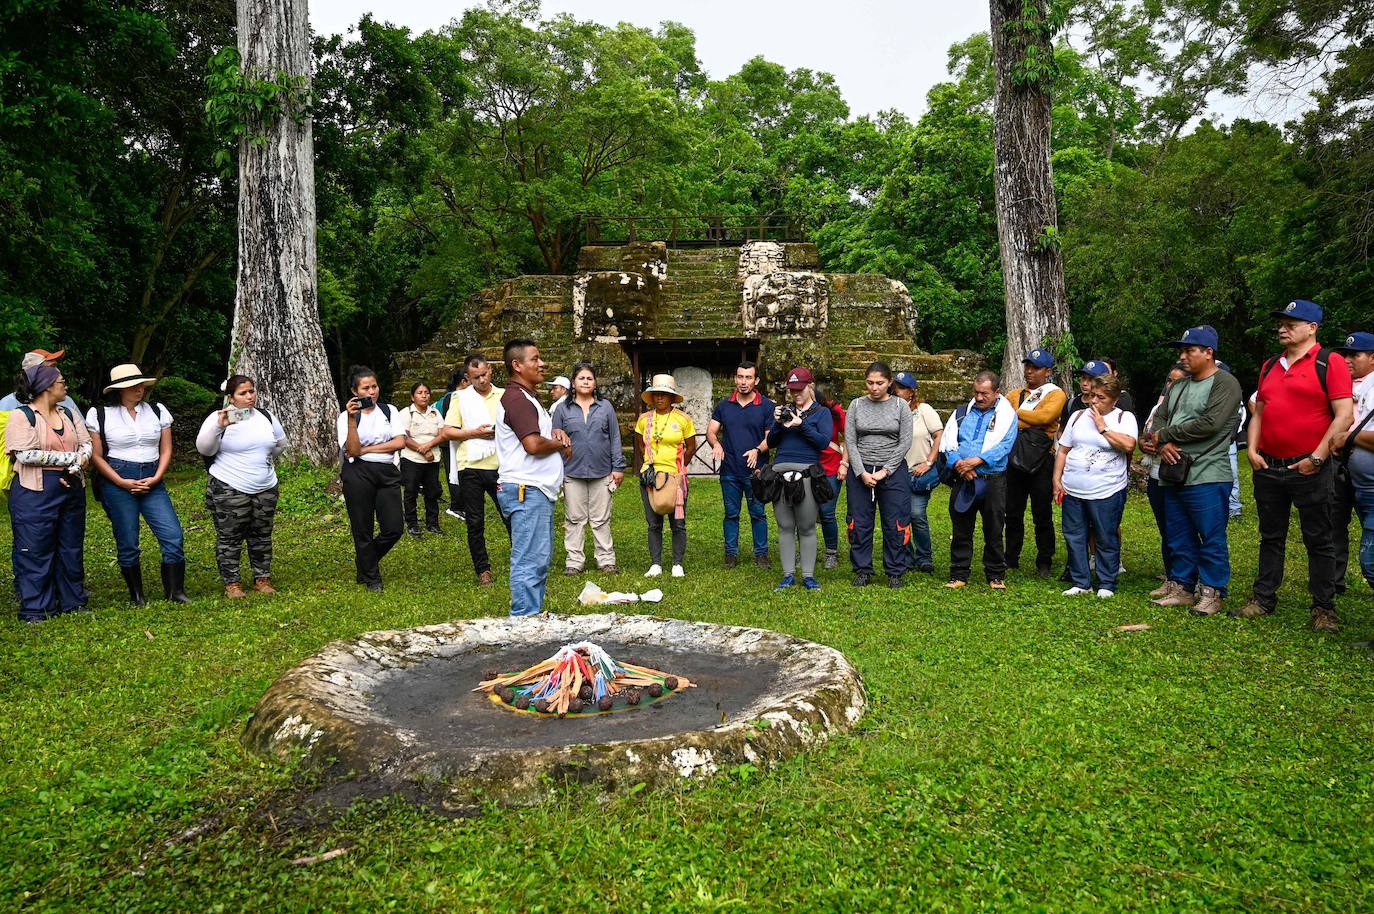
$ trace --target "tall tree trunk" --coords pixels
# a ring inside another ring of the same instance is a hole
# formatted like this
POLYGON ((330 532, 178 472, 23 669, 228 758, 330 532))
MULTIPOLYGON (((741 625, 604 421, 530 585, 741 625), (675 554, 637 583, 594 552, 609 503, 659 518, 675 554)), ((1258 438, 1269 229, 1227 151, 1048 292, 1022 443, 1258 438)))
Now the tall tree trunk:
POLYGON ((255 379, 261 403, 278 418, 288 437, 288 452, 320 466, 336 459, 335 423, 337 396, 328 365, 317 304, 316 225, 311 120, 298 111, 309 79, 310 45, 306 0, 237 0, 238 46, 244 71, 252 77, 277 80, 281 75, 302 80, 302 93, 291 93, 285 111, 260 126, 266 142, 241 141, 238 148, 240 174, 237 296, 229 368, 255 379))
POLYGON ((1063 337, 1069 328, 1062 263, 1057 234, 1057 213, 1050 159, 1052 105, 1045 79, 1027 79, 1025 64, 1028 46, 1035 46, 1034 57, 1047 62, 1053 52, 1050 37, 1019 27, 1027 12, 1035 11, 1044 22, 1047 0, 990 0, 994 75, 995 190, 1001 262, 1004 280, 1007 345, 1002 367, 1004 389, 1019 380, 1021 361, 1027 351, 1063 337))

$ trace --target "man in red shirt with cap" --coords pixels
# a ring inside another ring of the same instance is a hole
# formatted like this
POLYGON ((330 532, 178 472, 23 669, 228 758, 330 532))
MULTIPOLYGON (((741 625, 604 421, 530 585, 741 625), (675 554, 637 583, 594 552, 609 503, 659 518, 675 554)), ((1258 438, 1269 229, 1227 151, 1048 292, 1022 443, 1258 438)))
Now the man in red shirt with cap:
POLYGON ((1302 535, 1308 556, 1308 588, 1312 599, 1311 624, 1314 630, 1332 632, 1340 630, 1334 607, 1337 576, 1331 506, 1333 495, 1333 468, 1329 460, 1333 436, 1350 427, 1353 408, 1351 372, 1342 355, 1325 352, 1315 338, 1324 313, 1315 302, 1297 300, 1272 313, 1278 317, 1278 338, 1285 352, 1263 364, 1248 434, 1248 458, 1254 470, 1253 482, 1260 534, 1259 565, 1251 601, 1231 614, 1249 619, 1275 612, 1278 589, 1283 579, 1286 542, 1292 506, 1297 508, 1302 535))

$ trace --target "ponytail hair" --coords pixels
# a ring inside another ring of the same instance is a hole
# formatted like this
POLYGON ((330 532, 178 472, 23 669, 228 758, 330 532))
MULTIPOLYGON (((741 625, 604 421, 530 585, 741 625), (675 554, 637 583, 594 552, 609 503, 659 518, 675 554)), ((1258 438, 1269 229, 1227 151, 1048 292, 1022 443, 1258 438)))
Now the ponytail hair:
POLYGON ((26 370, 22 370, 16 375, 15 386, 15 391, 16 397, 21 404, 29 404, 36 398, 37 393, 33 391, 31 382, 26 370))
POLYGON ((372 368, 361 365, 354 365, 349 368, 348 377, 348 391, 355 392, 361 380, 370 377, 376 378, 376 373, 372 368))

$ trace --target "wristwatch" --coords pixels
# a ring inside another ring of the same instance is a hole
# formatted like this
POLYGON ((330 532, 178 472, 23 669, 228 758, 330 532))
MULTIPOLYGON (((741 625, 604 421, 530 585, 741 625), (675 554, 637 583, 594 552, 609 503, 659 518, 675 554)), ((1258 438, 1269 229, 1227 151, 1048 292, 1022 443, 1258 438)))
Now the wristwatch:
POLYGON ((1324 463, 1326 459, 1313 455, 1309 455, 1309 459, 1313 465, 1315 467, 1319 469, 1324 463))

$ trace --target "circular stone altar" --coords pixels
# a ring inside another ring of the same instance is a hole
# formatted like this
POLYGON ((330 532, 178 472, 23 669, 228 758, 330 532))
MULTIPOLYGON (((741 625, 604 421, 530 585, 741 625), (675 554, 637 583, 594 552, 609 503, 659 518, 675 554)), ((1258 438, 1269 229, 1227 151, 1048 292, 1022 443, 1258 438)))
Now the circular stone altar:
POLYGON ((286 673, 263 695, 242 737, 250 750, 285 761, 295 760, 330 777, 368 780, 378 792, 404 791, 458 806, 481 796, 514 803, 538 801, 555 783, 598 783, 614 789, 692 782, 746 762, 762 769, 856 724, 865 709, 866 697, 859 675, 838 650, 768 630, 609 613, 522 619, 487 618, 395 631, 372 632, 328 645, 286 673), (612 655, 685 676, 695 685, 636 707, 618 707, 610 713, 556 716, 516 713, 474 688, 493 670, 522 670, 551 656, 564 644, 592 640, 612 655))

